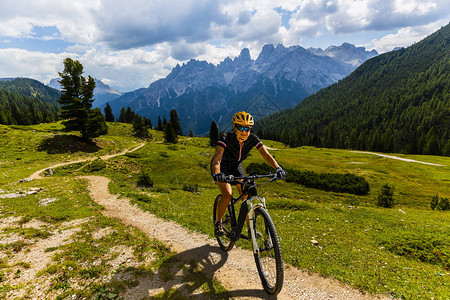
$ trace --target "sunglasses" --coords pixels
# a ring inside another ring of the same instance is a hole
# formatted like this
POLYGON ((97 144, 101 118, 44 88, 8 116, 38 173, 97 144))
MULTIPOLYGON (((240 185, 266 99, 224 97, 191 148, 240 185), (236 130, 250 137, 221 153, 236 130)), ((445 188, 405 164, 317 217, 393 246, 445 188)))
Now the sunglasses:
POLYGON ((245 130, 247 132, 249 132, 251 128, 252 127, 237 126, 237 130, 241 131, 241 132, 245 130))

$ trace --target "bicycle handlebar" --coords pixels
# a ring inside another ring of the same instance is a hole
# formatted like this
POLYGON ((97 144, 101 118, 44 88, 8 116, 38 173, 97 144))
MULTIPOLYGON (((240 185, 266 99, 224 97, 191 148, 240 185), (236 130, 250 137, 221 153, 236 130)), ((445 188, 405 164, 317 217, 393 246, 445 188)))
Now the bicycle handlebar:
POLYGON ((237 183, 242 184, 244 183, 236 180, 242 179, 245 180, 254 180, 262 178, 272 178, 268 181, 276 181, 277 179, 277 174, 270 173, 268 174, 262 175, 254 174, 256 175, 242 176, 240 177, 231 175, 225 176, 226 182, 231 183, 237 183))

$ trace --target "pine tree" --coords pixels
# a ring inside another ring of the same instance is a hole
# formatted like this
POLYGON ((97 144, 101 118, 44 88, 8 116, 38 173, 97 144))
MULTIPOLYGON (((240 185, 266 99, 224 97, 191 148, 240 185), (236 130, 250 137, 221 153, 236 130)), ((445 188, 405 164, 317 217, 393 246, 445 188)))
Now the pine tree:
POLYGON ((127 107, 126 111, 125 109, 125 123, 132 123, 134 119, 136 114, 135 113, 130 107, 127 107))
POLYGON ((158 116, 157 130, 159 131, 163 131, 164 128, 161 121, 160 116, 158 116))
POLYGON ((145 138, 149 137, 148 127, 145 125, 145 121, 144 120, 140 115, 136 115, 133 121, 133 134, 138 137, 141 138, 145 138))
POLYGON ((176 110, 171 110, 170 113, 170 122, 172 125, 177 134, 178 135, 182 135, 182 132, 179 118, 177 113, 176 110))
POLYGON ((7 125, 8 123, 8 119, 6 115, 3 111, 4 110, 0 110, 0 124, 2 124, 7 125))
POLYGON ((215 147, 217 143, 219 136, 218 127, 214 120, 213 120, 210 126, 210 134, 209 132, 210 140, 210 145, 213 147, 215 147))
POLYGON ((123 106, 120 111, 119 117, 117 121, 118 122, 125 123, 125 109, 123 106))
POLYGON ((434 127, 431 127, 426 136, 426 142, 425 147, 424 154, 439 155, 440 153, 439 147, 438 140, 436 136, 434 127))
POLYGON ((165 142, 168 143, 177 143, 178 139, 177 135, 175 130, 170 122, 169 122, 165 125, 164 130, 164 134, 165 142))
POLYGON ((112 109, 108 102, 107 101, 106 106, 104 109, 105 116, 105 120, 108 122, 114 122, 115 120, 114 116, 112 112, 112 109))
POLYGON ((93 96, 93 92, 95 88, 95 80, 90 75, 87 80, 82 76, 83 72, 83 67, 81 63, 68 57, 64 61, 64 71, 58 73, 61 78, 59 82, 62 86, 62 90, 59 102, 62 106, 62 117, 67 120, 62 123, 65 127, 65 131, 77 131, 81 132, 83 138, 89 139, 100 135, 105 132, 106 124, 104 119, 100 118, 98 111, 102 115, 100 110, 92 111, 93 96))
POLYGON ((85 137, 89 139, 91 139, 97 137, 101 135, 107 134, 108 130, 108 128, 106 123, 105 118, 99 108, 95 108, 95 109, 90 110, 88 114, 88 120, 86 126, 86 132, 85 137))
POLYGON ((146 127, 150 129, 151 129, 153 128, 152 123, 150 118, 145 118, 144 116, 144 122, 146 127))

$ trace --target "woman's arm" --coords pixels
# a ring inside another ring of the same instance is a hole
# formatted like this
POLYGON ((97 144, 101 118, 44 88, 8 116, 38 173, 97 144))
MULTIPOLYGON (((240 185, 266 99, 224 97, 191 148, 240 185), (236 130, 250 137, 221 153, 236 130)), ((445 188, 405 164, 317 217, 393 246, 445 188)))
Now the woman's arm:
POLYGON ((220 173, 220 165, 224 151, 224 148, 219 146, 216 146, 216 148, 212 161, 211 166, 213 173, 213 174, 220 173))
POLYGON ((267 150, 265 146, 263 144, 258 150, 259 152, 267 163, 275 169, 277 169, 280 167, 279 165, 272 156, 267 150))

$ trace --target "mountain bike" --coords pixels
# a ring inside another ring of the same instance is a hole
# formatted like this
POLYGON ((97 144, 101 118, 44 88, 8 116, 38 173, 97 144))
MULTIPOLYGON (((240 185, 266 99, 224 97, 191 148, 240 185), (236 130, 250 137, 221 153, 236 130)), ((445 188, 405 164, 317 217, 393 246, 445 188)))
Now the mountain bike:
MULTIPOLYGON (((276 174, 269 174, 265 175, 253 175, 241 177, 235 177, 231 175, 226 177, 227 182, 233 185, 241 184, 243 193, 237 198, 232 197, 228 206, 228 210, 223 217, 222 221, 223 225, 224 235, 217 237, 218 244, 223 251, 230 251, 236 242, 241 238, 251 241, 256 265, 264 288, 266 292, 272 295, 276 295, 281 291, 284 277, 283 262, 279 239, 273 222, 267 210, 264 197, 258 196, 255 180, 262 178, 270 178, 269 182, 277 180, 276 174), (242 230, 246 223, 247 215, 249 220, 249 236, 242 235, 242 230), (236 219, 235 204, 242 200, 239 214, 236 219)), ((216 213, 218 202, 222 195, 218 195, 215 200, 213 214, 213 223, 216 219, 216 213)))

